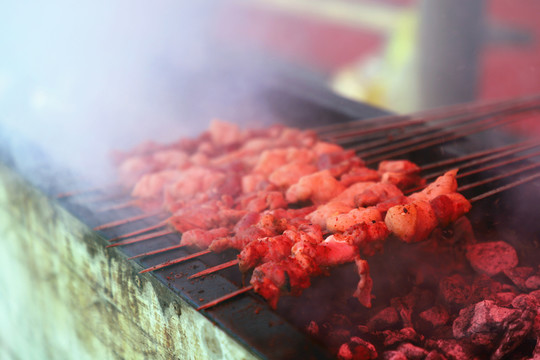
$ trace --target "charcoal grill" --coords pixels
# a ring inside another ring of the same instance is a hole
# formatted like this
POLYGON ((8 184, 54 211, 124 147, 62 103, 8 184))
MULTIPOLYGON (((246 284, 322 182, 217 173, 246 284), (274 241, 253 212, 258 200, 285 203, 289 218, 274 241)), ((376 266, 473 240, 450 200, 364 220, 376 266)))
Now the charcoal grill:
MULTIPOLYGON (((47 310, 47 303, 39 297, 53 296, 68 310, 54 310, 59 317, 73 315, 73 333, 67 338, 82 345, 92 357, 161 358, 255 358, 284 359, 288 358, 323 359, 335 357, 323 345, 310 338, 302 328, 307 312, 302 310, 307 301, 318 301, 321 308, 333 306, 331 296, 319 296, 334 284, 332 279, 343 276, 350 270, 346 266, 336 269, 329 278, 320 278, 301 298, 283 298, 277 311, 272 311, 262 299, 253 293, 247 293, 200 312, 196 310, 199 305, 240 289, 242 280, 237 268, 232 268, 195 280, 188 279, 189 275, 234 258, 235 253, 210 254, 151 273, 140 275, 140 271, 154 265, 193 253, 192 249, 177 249, 147 257, 127 260, 138 254, 179 244, 179 235, 169 234, 127 246, 107 248, 108 240, 155 224, 161 220, 156 216, 97 231, 90 230, 106 223, 139 215, 140 211, 133 207, 114 207, 125 203, 128 198, 117 195, 108 197, 98 190, 85 192, 57 200, 54 195, 81 187, 80 183, 73 185, 52 181, 45 187, 31 185, 31 179, 4 150, 0 174, 1 231, 5 234, 3 256, 17 257, 24 276, 34 276, 36 309, 47 310)), ((540 196, 540 182, 536 180, 476 203, 470 216, 480 236, 511 234, 524 262, 537 263, 540 226, 531 214, 538 213, 540 201, 529 201, 540 196), (511 215, 501 221, 500 213, 511 215)), ((302 126, 315 123, 319 125, 387 115, 383 111, 342 99, 302 81, 287 78, 282 81, 270 81, 267 85, 267 99, 280 116, 302 126)), ((485 149, 486 142, 503 145, 516 140, 501 132, 484 131, 415 151, 410 151, 402 156, 421 164, 448 159, 485 149)), ((48 346, 68 357, 69 347, 54 338, 51 333, 67 332, 66 328, 56 324, 46 330, 36 346, 44 348, 48 346)), ((504 170, 495 169, 472 177, 473 181, 504 170)), ((482 192, 500 185, 496 181, 479 188, 482 192)), ((11 341, 14 337, 3 331, 1 342, 11 341)), ((24 343, 24 336, 14 342, 9 351, 14 351, 17 343, 24 343)), ((54 323, 54 312, 46 319, 54 323)), ((3 269, 2 274, 11 274, 10 269, 3 269)), ((347 145, 359 145, 353 139, 347 145)), ((337 288, 339 301, 344 299, 337 288)))

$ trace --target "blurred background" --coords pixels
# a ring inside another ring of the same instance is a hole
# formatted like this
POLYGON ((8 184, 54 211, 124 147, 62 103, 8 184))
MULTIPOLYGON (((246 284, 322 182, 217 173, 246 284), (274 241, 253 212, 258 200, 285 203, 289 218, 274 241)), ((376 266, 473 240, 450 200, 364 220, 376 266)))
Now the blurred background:
MULTIPOLYGON (((540 93, 539 1, 533 0, 239 0, 217 1, 80 1, 55 0, 39 2, 23 1, 1 2, 0 11, 0 131, 11 134, 20 134, 34 142, 42 144, 61 161, 72 163, 82 169, 100 169, 110 148, 125 148, 150 138, 165 142, 202 131, 213 116, 254 125, 275 121, 276 114, 258 90, 262 83, 281 82, 289 76, 310 84, 302 90, 307 93, 324 88, 346 98, 365 103, 396 113, 406 113, 458 103, 510 98, 540 93), (81 154, 93 154, 81 164, 81 154)), ((535 119, 515 130, 540 131, 535 119)))

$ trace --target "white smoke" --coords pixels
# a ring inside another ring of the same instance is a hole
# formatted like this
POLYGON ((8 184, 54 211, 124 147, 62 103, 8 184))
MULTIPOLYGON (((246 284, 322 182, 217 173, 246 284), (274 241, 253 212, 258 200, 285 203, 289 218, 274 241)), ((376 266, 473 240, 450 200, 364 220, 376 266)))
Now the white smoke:
POLYGON ((182 115, 181 103, 175 97, 174 79, 176 73, 185 73, 204 65, 208 57, 206 31, 213 17, 214 1, 99 1, 81 0, 77 1, 57 0, 38 2, 24 0, 3 2, 0 6, 0 126, 11 135, 17 134, 42 147, 55 159, 89 175, 95 175, 107 170, 108 154, 112 148, 125 148, 150 138, 165 142, 170 141, 180 135, 190 135, 201 130, 206 125, 189 123, 182 115))

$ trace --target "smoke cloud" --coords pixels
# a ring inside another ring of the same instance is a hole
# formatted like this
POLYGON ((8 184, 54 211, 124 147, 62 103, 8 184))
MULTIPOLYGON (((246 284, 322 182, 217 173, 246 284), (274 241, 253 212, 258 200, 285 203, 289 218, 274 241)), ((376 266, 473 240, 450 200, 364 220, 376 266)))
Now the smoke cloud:
MULTIPOLYGON (((179 91, 176 79, 183 74, 200 71, 210 57, 207 33, 217 6, 214 1, 88 1, 51 0, 46 2, 14 1, 0 5, 0 128, 4 133, 2 137, 21 137, 42 148, 55 160, 91 177, 108 171, 110 149, 127 148, 147 139, 152 139, 167 142, 180 135, 191 135, 203 129, 207 124, 194 122, 182 116, 182 102, 175 96, 179 91)), ((14 154, 22 158, 28 158, 28 154, 14 154)))

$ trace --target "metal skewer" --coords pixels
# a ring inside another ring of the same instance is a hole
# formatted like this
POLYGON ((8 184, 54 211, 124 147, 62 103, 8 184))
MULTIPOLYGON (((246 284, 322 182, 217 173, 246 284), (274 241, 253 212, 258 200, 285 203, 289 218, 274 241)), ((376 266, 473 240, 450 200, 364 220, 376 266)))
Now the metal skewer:
POLYGON ((147 252, 130 257, 128 260, 134 259, 142 257, 149 256, 165 252, 186 247, 185 245, 175 245, 169 247, 152 251, 147 252))
MULTIPOLYGON (((350 148, 358 152, 370 149, 375 149, 380 146, 387 145, 390 139, 394 144, 398 141, 424 134, 434 133, 434 134, 450 134, 452 128, 457 128, 460 123, 462 127, 468 126, 472 126, 476 123, 485 122, 487 116, 498 116, 502 114, 497 111, 484 114, 469 113, 455 117, 448 117, 437 119, 431 119, 430 126, 426 126, 398 134, 393 135, 387 134, 381 138, 356 145, 350 148)), ((524 110, 514 109, 512 110, 506 110, 511 114, 522 111, 524 110)))
POLYGON ((224 296, 207 303, 207 304, 202 305, 197 308, 198 311, 210 308, 211 307, 215 306, 225 301, 242 294, 250 291, 254 289, 254 285, 250 285, 228 294, 224 296))
POLYGON ((96 213, 101 213, 111 211, 115 211, 127 208, 136 206, 137 205, 137 201, 135 200, 131 200, 125 203, 124 203, 113 205, 95 210, 96 213))
POLYGON ((457 164, 457 163, 494 154, 522 146, 528 143, 527 141, 525 141, 503 146, 498 148, 485 150, 471 154, 465 155, 460 157, 452 158, 428 164, 424 165, 420 167, 421 171, 424 171, 443 166, 457 164))
POLYGON ((140 273, 144 273, 153 271, 161 269, 165 267, 166 267, 180 263, 208 254, 212 253, 212 251, 210 250, 202 250, 202 251, 189 255, 185 257, 172 260, 153 266, 144 270, 140 271, 140 273))
POLYGON ((99 186, 78 190, 60 193, 56 195, 57 200, 58 199, 65 199, 63 198, 78 196, 90 194, 96 192, 102 191, 118 186, 118 184, 111 184, 113 185, 103 186, 99 186))
POLYGON ((188 277, 188 279, 192 279, 208 275, 222 270, 228 268, 232 267, 238 264, 239 260, 238 259, 234 259, 225 263, 220 264, 202 271, 192 275, 188 277))
POLYGON ((533 169, 540 167, 540 163, 536 163, 511 171, 507 172, 504 174, 498 175, 473 183, 458 187, 457 191, 460 192, 482 185, 495 181, 499 180, 533 169))
POLYGON ((116 241, 128 238, 145 233, 151 231, 156 230, 165 226, 166 226, 167 222, 163 221, 159 223, 142 229, 131 232, 127 234, 121 235, 114 238, 107 240, 110 242, 116 241))
POLYGON ((175 231, 171 230, 165 230, 157 232, 156 232, 141 236, 125 241, 107 245, 106 248, 108 248, 127 245, 135 243, 152 239, 159 237, 176 233, 175 231))
POLYGON ((534 180, 540 178, 540 173, 536 173, 527 177, 517 180, 513 182, 492 190, 476 196, 468 200, 472 203, 483 199, 501 192, 515 187, 520 185, 534 180))
POLYGON ((328 136, 335 136, 342 133, 351 134, 355 130, 360 128, 359 132, 353 134, 358 135, 379 131, 383 131, 401 127, 414 125, 420 123, 424 123, 443 118, 446 118, 464 114, 500 111, 520 105, 538 102, 540 99, 537 95, 525 98, 502 101, 492 101, 480 103, 479 102, 454 105, 436 109, 424 111, 410 115, 394 115, 386 116, 370 119, 361 119, 343 123, 334 124, 318 127, 314 129, 318 134, 328 136), (368 127, 371 125, 377 125, 379 126, 368 127))
POLYGON ((161 211, 157 212, 156 212, 138 215, 128 218, 115 221, 94 227, 94 229, 92 230, 98 231, 107 229, 133 222, 148 218, 166 214, 161 211))
POLYGON ((499 167, 517 162, 531 158, 540 155, 540 151, 538 151, 533 153, 514 158, 494 164, 477 169, 473 170, 463 173, 457 175, 456 178, 460 178, 468 176, 493 169, 499 167))
MULTIPOLYGON (((460 170, 466 168, 481 164, 487 162, 500 158, 531 149, 540 146, 540 144, 535 143, 504 151, 488 156, 474 160, 459 166, 460 170)), ((424 175, 424 179, 431 179, 442 175, 446 171, 440 171, 438 172, 432 173, 425 176, 424 175)), ((523 156, 525 157, 520 157, 523 159, 534 156, 528 155, 523 156)), ((466 175, 460 174, 459 177, 467 176, 466 175)))
POLYGON ((365 157, 370 157, 378 154, 387 153, 386 155, 382 155, 365 161, 367 165, 373 164, 390 158, 426 148, 436 145, 454 140, 476 133, 507 124, 521 120, 526 116, 517 116, 515 117, 509 117, 490 122, 483 125, 470 128, 468 127, 464 130, 451 134, 451 135, 439 137, 441 134, 437 134, 410 140, 406 142, 389 146, 364 154, 359 155, 365 157), (400 149, 389 153, 393 149, 400 149))

